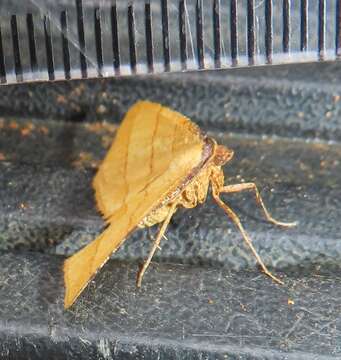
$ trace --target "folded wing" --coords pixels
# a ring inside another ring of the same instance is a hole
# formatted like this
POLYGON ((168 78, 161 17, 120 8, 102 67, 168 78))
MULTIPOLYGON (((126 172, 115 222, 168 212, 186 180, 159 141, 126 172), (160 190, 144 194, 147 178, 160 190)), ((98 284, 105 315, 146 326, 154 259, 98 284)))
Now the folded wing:
POLYGON ((107 229, 95 240, 65 261, 64 267, 65 291, 65 307, 69 307, 75 300, 91 279, 104 264, 110 256, 123 242, 127 236, 147 214, 164 201, 166 196, 173 193, 193 169, 199 165, 202 159, 204 141, 198 127, 185 117, 158 104, 147 102, 139 102, 130 109, 118 130, 115 140, 99 169, 94 180, 97 206, 108 223, 107 229))

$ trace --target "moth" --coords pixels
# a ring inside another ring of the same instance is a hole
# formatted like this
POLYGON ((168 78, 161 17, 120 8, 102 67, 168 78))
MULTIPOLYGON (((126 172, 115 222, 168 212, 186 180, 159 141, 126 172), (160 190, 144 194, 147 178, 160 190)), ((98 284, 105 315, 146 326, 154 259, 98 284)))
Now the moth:
POLYGON ((97 205, 107 224, 106 228, 96 239, 72 256, 65 260, 64 267, 65 294, 64 305, 66 309, 71 306, 89 282, 134 229, 149 227, 160 223, 159 232, 155 238, 149 254, 137 276, 137 287, 141 286, 142 279, 164 235, 170 220, 179 207, 192 208, 205 202, 209 188, 216 203, 236 225, 264 273, 278 283, 283 282, 269 271, 258 254, 237 215, 222 199, 220 195, 245 191, 253 191, 257 202, 263 211, 266 219, 273 224, 285 227, 292 227, 296 223, 286 223, 275 220, 266 209, 257 187, 254 183, 246 183, 225 185, 222 167, 233 158, 233 151, 222 145, 218 145, 216 141, 201 132, 198 126, 181 114, 155 103, 140 101, 130 108, 118 130, 113 143, 104 160, 98 170, 93 183, 97 205))

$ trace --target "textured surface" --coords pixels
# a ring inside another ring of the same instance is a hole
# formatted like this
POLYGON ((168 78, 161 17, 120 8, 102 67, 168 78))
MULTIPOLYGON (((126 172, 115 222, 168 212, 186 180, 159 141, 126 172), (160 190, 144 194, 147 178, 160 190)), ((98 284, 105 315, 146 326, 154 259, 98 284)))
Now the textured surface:
MULTIPOLYGON (((64 139, 60 134, 66 131, 61 123, 48 123, 49 134, 37 136, 38 122, 31 134, 22 137, 22 128, 28 126, 17 121, 18 129, 12 129, 5 125, 3 144, 7 161, 0 161, 0 182, 0 207, 1 245, 3 249, 38 249, 68 255, 94 238, 104 225, 95 207, 94 195, 91 184, 98 161, 103 156, 104 148, 109 143, 102 140, 113 137, 113 129, 107 130, 98 124, 92 127, 81 125, 66 125, 73 147, 64 146, 64 139), (69 153, 69 162, 61 148, 69 153)), ((340 163, 341 145, 318 142, 292 141, 280 139, 260 139, 210 133, 220 142, 235 150, 235 158, 224 168, 227 182, 255 181, 261 190, 265 201, 274 216, 282 220, 298 220, 300 224, 296 228, 288 230, 277 228, 264 222, 261 212, 256 208, 253 196, 248 193, 224 197, 239 214, 266 263, 282 268, 294 264, 332 260, 336 262, 341 260, 340 225, 337 220, 341 215, 340 163)), ((240 235, 224 214, 209 198, 207 203, 192 210, 181 210, 174 217, 168 231, 168 241, 163 241, 162 249, 156 256, 168 261, 194 263, 206 263, 238 268, 255 265, 254 259, 242 242, 240 235)), ((138 230, 115 256, 121 258, 140 259, 146 256, 150 246, 147 230, 138 230)))
POLYGON ((218 359, 234 358, 249 359, 309 359, 340 355, 340 320, 341 273, 339 268, 312 268, 304 273, 285 276, 286 286, 277 286, 257 272, 232 273, 211 268, 174 265, 153 265, 142 289, 138 291, 135 286, 136 268, 126 263, 114 262, 108 263, 77 304, 67 312, 63 312, 63 293, 62 282, 59 276, 63 258, 42 255, 16 255, 6 254, 1 257, 0 281, 2 285, 0 289, 0 354, 5 357, 9 353, 22 358, 45 359, 48 352, 50 358, 109 359, 113 357, 123 359, 191 359, 195 358, 218 359))
POLYGON ((291 66, 282 66, 266 68, 178 74, 169 76, 156 76, 88 81, 79 81, 33 84, 29 85, 0 87, 0 107, 2 114, 30 117, 37 117, 76 121, 87 120, 91 122, 99 119, 120 120, 131 105, 138 100, 145 99, 162 103, 190 117, 202 127, 256 134, 272 134, 285 136, 316 137, 335 140, 341 140, 341 63, 322 63, 291 66))
POLYGON ((80 358, 103 359, 115 358, 187 359, 247 358, 307 359, 340 357, 340 258, 341 175, 340 162, 340 64, 321 64, 295 68, 291 67, 239 71, 154 78, 123 79, 119 81, 75 82, 0 88, 0 109, 5 118, 0 119, 0 246, 5 253, 0 257, 0 348, 2 357, 23 358, 80 358), (91 183, 97 167, 112 139, 116 126, 108 123, 100 124, 95 120, 106 119, 117 123, 129 106, 140 97, 158 100, 188 114, 221 142, 235 150, 236 157, 225 169, 227 182, 254 181, 258 183, 266 203, 274 216, 282 220, 299 220, 297 228, 289 230, 276 228, 264 222, 251 194, 240 194, 225 198, 241 217, 263 259, 285 280, 285 286, 278 287, 256 269, 255 262, 234 227, 210 199, 203 206, 176 214, 156 259, 147 274, 141 291, 135 290, 135 276, 140 262, 150 248, 147 231, 137 231, 116 254, 118 259, 109 262, 71 311, 64 313, 62 309, 63 290, 60 270, 63 258, 54 254, 69 255, 91 240, 102 230, 103 222, 96 210, 91 183), (288 139, 276 137, 284 134, 288 139))

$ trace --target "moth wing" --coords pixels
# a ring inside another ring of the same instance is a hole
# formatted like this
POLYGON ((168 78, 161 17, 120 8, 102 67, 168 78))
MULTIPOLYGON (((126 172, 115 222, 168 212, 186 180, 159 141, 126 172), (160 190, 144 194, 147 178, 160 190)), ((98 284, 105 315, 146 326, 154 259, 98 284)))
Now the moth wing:
POLYGON ((128 234, 156 207, 169 195, 175 191, 194 168, 201 163, 204 144, 204 140, 197 126, 180 114, 158 104, 146 102, 139 102, 130 109, 118 130, 117 135, 112 146, 100 167, 94 181, 97 205, 109 224, 108 228, 94 241, 66 260, 64 266, 65 294, 65 308, 69 307, 75 300, 91 279, 123 242, 128 234))

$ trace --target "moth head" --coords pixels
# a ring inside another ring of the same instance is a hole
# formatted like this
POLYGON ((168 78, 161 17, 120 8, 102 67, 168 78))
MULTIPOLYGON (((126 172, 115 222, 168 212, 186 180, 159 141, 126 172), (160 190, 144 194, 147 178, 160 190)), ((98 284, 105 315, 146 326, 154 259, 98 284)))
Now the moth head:
POLYGON ((214 164, 218 166, 222 166, 232 159, 232 158, 234 154, 233 150, 229 149, 226 147, 222 145, 217 145, 215 153, 213 160, 214 164))

